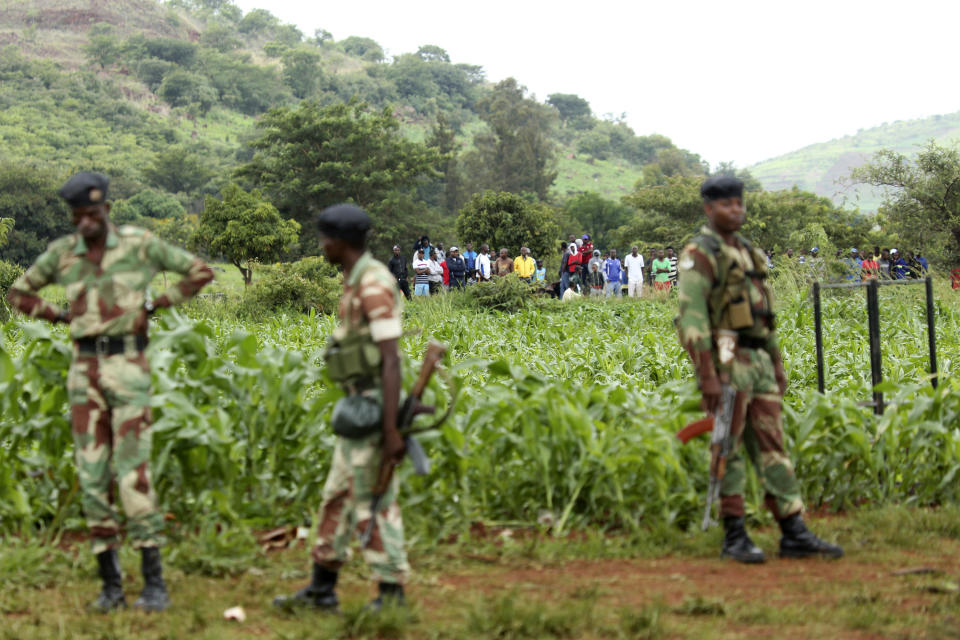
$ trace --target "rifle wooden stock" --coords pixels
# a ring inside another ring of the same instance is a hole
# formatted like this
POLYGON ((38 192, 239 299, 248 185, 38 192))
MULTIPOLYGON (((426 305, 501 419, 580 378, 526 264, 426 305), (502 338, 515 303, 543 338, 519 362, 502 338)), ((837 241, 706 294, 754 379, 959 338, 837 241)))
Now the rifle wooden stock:
POLYGON ((692 439, 704 433, 712 431, 714 426, 714 419, 712 415, 706 417, 691 423, 675 434, 676 436, 684 445, 692 439))

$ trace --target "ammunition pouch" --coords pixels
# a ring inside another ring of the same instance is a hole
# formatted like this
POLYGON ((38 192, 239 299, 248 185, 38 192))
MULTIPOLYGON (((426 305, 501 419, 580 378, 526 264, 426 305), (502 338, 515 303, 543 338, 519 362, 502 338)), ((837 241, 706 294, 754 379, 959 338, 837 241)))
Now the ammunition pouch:
POLYGON ((331 419, 332 430, 338 435, 350 439, 361 439, 369 436, 381 430, 382 426, 383 414, 382 404, 378 398, 360 394, 354 394, 342 398, 335 404, 331 419))
POLYGON ((328 340, 324 353, 324 359, 329 377, 335 382, 342 384, 356 383, 358 381, 375 381, 380 377, 381 367, 381 354, 378 346, 366 335, 351 332, 342 338, 338 339, 332 336, 328 340))

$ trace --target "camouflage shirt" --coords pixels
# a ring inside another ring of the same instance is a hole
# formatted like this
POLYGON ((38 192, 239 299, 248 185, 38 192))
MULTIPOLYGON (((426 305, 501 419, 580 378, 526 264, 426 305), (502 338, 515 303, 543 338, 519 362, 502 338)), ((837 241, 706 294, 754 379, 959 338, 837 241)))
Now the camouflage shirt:
POLYGON ((348 332, 369 335, 371 340, 375 343, 398 338, 402 335, 401 318, 403 303, 399 293, 396 279, 382 263, 374 259, 369 252, 364 252, 352 269, 349 280, 345 282, 343 295, 340 301, 339 312, 341 323, 334 331, 335 338, 343 338, 348 332))
POLYGON ((62 310, 39 297, 38 292, 48 284, 56 283, 64 287, 71 314, 70 334, 74 339, 103 335, 120 336, 132 333, 137 319, 144 305, 149 285, 159 271, 170 271, 185 276, 153 302, 158 307, 175 305, 192 296, 213 278, 213 272, 204 262, 187 252, 160 239, 147 230, 131 226, 116 227, 110 224, 99 264, 92 259, 83 237, 76 233, 56 239, 25 273, 11 286, 8 297, 12 305, 23 313, 53 321, 62 310))
POLYGON ((737 329, 739 335, 766 342, 766 349, 772 353, 779 353, 772 321, 772 297, 769 290, 759 277, 749 277, 758 272, 766 273, 766 260, 758 262, 744 244, 740 236, 736 235, 737 247, 729 246, 720 235, 705 225, 697 236, 685 247, 678 264, 679 276, 679 310, 678 327, 681 343, 692 353, 713 350, 713 330, 722 327, 722 322, 717 322, 717 317, 723 317, 724 309, 713 308, 719 297, 716 288, 728 279, 729 274, 720 272, 725 266, 728 273, 735 263, 748 275, 745 279, 745 295, 752 311, 753 325, 737 329), (708 243, 711 236, 720 246, 716 253, 710 249, 708 243))

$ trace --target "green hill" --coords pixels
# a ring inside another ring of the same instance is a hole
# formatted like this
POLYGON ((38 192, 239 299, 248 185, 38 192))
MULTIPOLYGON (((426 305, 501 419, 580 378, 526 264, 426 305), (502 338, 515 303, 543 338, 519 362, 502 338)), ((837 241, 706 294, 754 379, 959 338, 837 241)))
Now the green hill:
POLYGON ((851 168, 861 165, 877 151, 886 148, 903 153, 912 153, 932 138, 940 143, 960 140, 960 112, 920 119, 887 123, 827 142, 816 144, 749 166, 750 173, 761 181, 765 189, 774 190, 789 188, 794 185, 830 198, 839 203, 844 201, 865 211, 876 211, 881 202, 881 193, 864 186, 853 190, 839 182, 848 176, 851 168))
MULTIPOLYGON (((474 137, 486 128, 477 104, 494 88, 484 77, 481 65, 452 63, 440 47, 430 46, 386 60, 382 48, 371 39, 353 35, 337 42, 320 30, 311 37, 259 8, 245 14, 228 0, 0 0, 0 160, 15 164, 44 165, 62 174, 80 167, 96 167, 117 177, 115 195, 122 199, 148 187, 172 192, 189 208, 198 207, 204 194, 217 192, 236 165, 249 157, 244 143, 253 136, 256 118, 271 107, 311 99, 325 104, 359 98, 374 108, 392 106, 406 136, 424 142, 439 115, 452 125, 462 152, 470 151, 474 137), (148 164, 171 147, 181 147, 210 160, 211 178, 181 193, 149 177, 148 164)), ((657 164, 660 151, 672 152, 671 167, 663 172, 703 172, 697 155, 678 149, 665 136, 638 136, 624 124, 594 119, 585 100, 565 94, 563 103, 542 106, 556 115, 551 137, 558 176, 549 194, 558 204, 571 194, 591 190, 613 200, 630 191, 648 164, 657 164)))

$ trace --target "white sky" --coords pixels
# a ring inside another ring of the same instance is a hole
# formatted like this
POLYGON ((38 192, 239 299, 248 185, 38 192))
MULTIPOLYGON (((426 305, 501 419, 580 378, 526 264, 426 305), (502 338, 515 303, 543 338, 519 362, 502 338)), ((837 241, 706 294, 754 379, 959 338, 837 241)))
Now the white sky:
POLYGON ((416 51, 423 43, 444 47, 453 61, 481 65, 492 82, 513 76, 543 102, 550 93, 575 93, 589 101, 596 115, 626 113, 628 123, 639 134, 660 133, 715 164, 729 159, 742 166, 886 122, 960 111, 960 84, 957 80, 957 26, 960 22, 960 4, 954 0, 929 1, 849 0, 611 1, 524 1, 378 0, 333 2, 301 0, 234 0, 244 11, 262 7, 311 36, 316 28, 327 29, 337 41, 353 35, 373 38, 391 55, 416 51))

